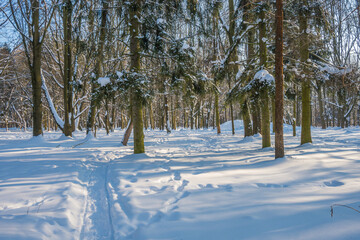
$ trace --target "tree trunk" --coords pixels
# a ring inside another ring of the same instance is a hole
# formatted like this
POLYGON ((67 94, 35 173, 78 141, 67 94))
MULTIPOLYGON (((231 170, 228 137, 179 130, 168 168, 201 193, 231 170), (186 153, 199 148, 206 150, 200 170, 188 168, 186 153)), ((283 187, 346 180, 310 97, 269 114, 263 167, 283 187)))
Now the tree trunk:
POLYGON ((271 105, 272 117, 273 128, 272 130, 274 134, 275 132, 275 126, 276 128, 275 119, 275 114, 276 116, 275 107, 275 100, 273 97, 271 101, 271 105))
POLYGON ((321 85, 318 85, 317 94, 318 94, 319 108, 319 112, 320 116, 321 124, 322 129, 326 129, 326 124, 324 114, 324 108, 322 96, 321 85))
POLYGON ((293 113, 292 120, 293 132, 293 136, 296 136, 296 115, 297 107, 296 96, 295 99, 293 101, 293 113))
POLYGON ((257 102, 252 104, 252 113, 253 127, 253 134, 256 134, 261 133, 261 123, 259 107, 259 103, 257 102))
POLYGON ((310 86, 309 73, 307 65, 307 61, 309 58, 309 42, 307 30, 308 30, 308 24, 307 19, 308 17, 306 13, 308 4, 307 0, 302 0, 303 5, 300 9, 299 15, 300 29, 300 58, 303 65, 304 73, 305 77, 302 81, 302 109, 301 132, 301 144, 312 142, 311 135, 311 90, 310 86))
POLYGON ((127 146, 128 141, 130 137, 133 127, 133 123, 131 119, 130 120, 128 123, 128 125, 123 137, 122 142, 123 145, 126 146, 127 146))
POLYGON ((244 137, 252 136, 253 134, 253 130, 251 122, 250 114, 249 113, 247 100, 246 99, 242 105, 242 112, 244 128, 244 137))
MULTIPOLYGON (((229 10, 229 45, 232 46, 234 42, 235 33, 236 21, 234 11, 234 1, 232 0, 228 0, 229 10)), ((238 59, 237 53, 237 49, 235 49, 231 57, 231 61, 233 65, 232 65, 229 79, 228 81, 229 89, 231 89, 231 81, 232 79, 236 80, 235 78, 238 71, 238 65, 235 63, 238 59)), ((235 133, 234 117, 233 108, 233 104, 231 101, 230 106, 230 112, 232 127, 232 135, 236 134, 235 133)))
POLYGON ((168 99, 165 87, 164 85, 164 104, 165 120, 165 124, 166 130, 168 134, 171 133, 171 128, 169 118, 169 112, 168 99))
POLYGON ((94 125, 96 111, 99 103, 99 99, 96 95, 99 85, 97 81, 98 78, 102 76, 103 53, 104 49, 105 40, 106 34, 106 27, 108 11, 108 1, 102 1, 101 19, 100 28, 100 34, 98 48, 96 54, 97 54, 96 58, 95 69, 95 75, 92 79, 90 107, 87 124, 87 134, 91 131, 94 125))
POLYGON ((284 157, 284 151, 283 128, 284 101, 283 84, 283 4, 282 0, 276 0, 276 5, 275 24, 276 28, 275 43, 275 159, 284 157))
POLYGON ((177 126, 176 115, 176 110, 175 103, 176 99, 173 99, 172 104, 172 129, 175 130, 176 130, 177 126))
POLYGON ((194 105, 193 100, 191 100, 190 111, 190 126, 192 131, 194 128, 194 118, 193 114, 194 115, 193 111, 194 105))
POLYGON ((215 114, 216 124, 217 134, 221 134, 220 120, 219 107, 219 95, 216 89, 215 91, 215 114))
POLYGON ((149 106, 149 110, 150 124, 152 130, 156 129, 155 128, 154 119, 152 105, 150 102, 149 106))
POLYGON ((38 136, 43 134, 42 125, 42 104, 41 95, 42 91, 41 70, 41 66, 42 48, 40 40, 39 14, 39 10, 40 8, 38 0, 33 0, 32 13, 33 35, 33 46, 32 44, 33 59, 31 73, 33 101, 33 136, 38 136))
POLYGON ((63 80, 64 86, 63 90, 64 106, 64 136, 72 136, 72 129, 70 116, 69 116, 72 112, 72 93, 71 89, 72 73, 73 73, 72 66, 72 51, 71 47, 72 37, 72 4, 71 0, 64 0, 63 12, 64 46, 64 69, 63 80))
POLYGON ((109 111, 109 104, 108 99, 105 99, 105 126, 106 134, 108 135, 110 132, 110 126, 109 111))
POLYGON ((111 122, 111 131, 113 132, 116 126, 117 118, 116 116, 117 114, 115 106, 115 103, 116 101, 114 96, 112 99, 112 107, 111 122))
MULTIPOLYGON (((270 123, 269 97, 268 93, 268 85, 262 88, 260 92, 261 104, 261 124, 262 144, 262 148, 271 147, 270 123)), ((266 37, 266 31, 265 16, 264 3, 262 3, 260 7, 260 12, 259 35, 259 47, 260 61, 260 65, 262 69, 267 69, 267 52, 266 43, 264 40, 266 37)))
MULTIPOLYGON (((140 41, 138 37, 139 36, 140 20, 141 0, 138 0, 131 2, 130 7, 130 53, 131 55, 130 70, 136 73, 140 71, 140 41)), ((144 141, 143 122, 143 118, 142 111, 143 105, 140 93, 134 90, 132 92, 132 117, 134 128, 134 154, 143 153, 145 152, 144 141)))

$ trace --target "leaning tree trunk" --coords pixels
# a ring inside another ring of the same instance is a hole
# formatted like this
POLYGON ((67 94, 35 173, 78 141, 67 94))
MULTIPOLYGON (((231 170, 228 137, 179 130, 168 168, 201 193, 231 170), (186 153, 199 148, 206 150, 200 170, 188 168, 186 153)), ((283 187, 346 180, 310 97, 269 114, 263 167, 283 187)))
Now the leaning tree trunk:
POLYGON ((284 104, 283 81, 283 4, 282 0, 276 0, 276 5, 275 24, 276 28, 275 47, 275 159, 284 157, 284 151, 283 128, 283 118, 284 104))
POLYGON ((133 129, 133 123, 131 119, 130 119, 128 123, 128 125, 124 134, 122 141, 121 141, 124 146, 127 146, 128 141, 130 137, 131 133, 133 129))

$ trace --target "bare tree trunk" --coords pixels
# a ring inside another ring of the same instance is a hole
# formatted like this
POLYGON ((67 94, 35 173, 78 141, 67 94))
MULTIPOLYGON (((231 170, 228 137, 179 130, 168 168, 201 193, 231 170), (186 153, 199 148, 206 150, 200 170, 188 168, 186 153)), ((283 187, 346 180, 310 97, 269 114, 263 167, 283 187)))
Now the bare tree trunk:
POLYGON ((111 122, 111 131, 113 132, 116 126, 116 124, 117 116, 116 118, 117 112, 115 106, 116 101, 114 96, 112 99, 112 107, 111 122))
POLYGON ((301 144, 312 142, 311 135, 311 90, 310 86, 309 73, 306 65, 309 58, 309 42, 307 30, 308 30, 308 26, 307 19, 308 17, 305 12, 308 6, 307 0, 302 0, 303 4, 301 7, 299 14, 300 32, 301 36, 300 37, 300 57, 304 67, 304 73, 305 77, 302 81, 302 109, 301 132, 301 144))
POLYGON ((318 94, 319 108, 319 112, 320 116, 321 124, 322 129, 326 129, 326 122, 325 122, 323 102, 322 96, 321 85, 318 85, 317 94, 318 94))
POLYGON ((64 106, 64 129, 63 129, 65 136, 72 136, 72 128, 69 116, 72 112, 72 93, 71 89, 72 73, 73 73, 72 66, 72 51, 71 47, 72 37, 72 10, 73 8, 71 0, 64 0, 63 12, 64 46, 64 71, 63 78, 64 86, 63 90, 64 106))
POLYGON ((276 28, 275 47, 275 127, 275 159, 284 157, 284 151, 283 128, 284 101, 283 84, 283 4, 282 0, 276 0, 276 5, 275 24, 276 28))
POLYGON ((31 10, 32 8, 33 40, 32 48, 33 56, 32 69, 31 73, 33 101, 33 136, 38 136, 43 134, 42 125, 42 104, 41 95, 42 91, 41 70, 42 45, 40 41, 39 12, 39 8, 40 8, 38 0, 34 0, 32 6, 31 10))
POLYGON ((108 135, 110 132, 110 126, 109 111, 109 103, 107 97, 105 100, 105 126, 106 134, 108 135))
POLYGON ((150 124, 152 130, 155 129, 154 120, 152 105, 150 102, 149 106, 149 110, 150 124))
POLYGON ((217 134, 221 134, 220 120, 219 105, 219 95, 216 89, 215 92, 216 90, 215 95, 215 114, 216 124, 217 134))
MULTIPOLYGON (((130 25, 131 23, 130 30, 130 50, 131 56, 130 69, 135 72, 139 72, 141 67, 140 64, 140 42, 138 36, 139 36, 140 20, 140 13, 142 0, 136 0, 131 3, 130 8, 130 25)), ((143 153, 145 152, 144 141, 143 122, 143 118, 142 111, 143 105, 142 100, 140 94, 136 91, 132 91, 132 119, 134 127, 134 154, 143 153)))
POLYGON ((165 124, 166 130, 168 134, 171 133, 171 130, 169 116, 169 107, 168 98, 167 94, 168 95, 165 83, 167 81, 163 80, 164 86, 163 84, 164 98, 164 104, 165 120, 165 124))
POLYGON ((296 114, 296 107, 297 109, 296 102, 296 97, 293 101, 293 115, 292 120, 293 132, 293 136, 296 136, 296 116, 295 118, 296 114))
POLYGON ((249 113, 247 100, 245 100, 245 101, 242 105, 242 112, 244 128, 244 137, 252 136, 253 134, 253 130, 251 122, 250 114, 249 113))
POLYGON ((133 123, 131 119, 130 120, 128 123, 128 125, 123 137, 122 142, 123 145, 126 146, 127 146, 128 141, 130 137, 131 133, 133 129, 133 123))
POLYGON ((260 125, 261 123, 260 116, 259 105, 256 101, 256 103, 252 104, 252 114, 251 112, 253 123, 253 134, 256 134, 261 133, 261 129, 260 125))
MULTIPOLYGON (((271 147, 270 123, 270 115, 269 104, 268 87, 266 86, 260 90, 260 97, 261 107, 260 105, 261 113, 261 124, 262 144, 262 148, 271 147)), ((266 29, 264 3, 260 4, 260 9, 259 38, 259 44, 260 64, 262 69, 267 69, 267 50, 266 43, 264 40, 266 37, 266 29)))
POLYGON ((90 107, 87 123, 87 134, 92 131, 93 126, 94 126, 96 110, 98 106, 99 102, 99 100, 97 96, 96 97, 96 92, 99 85, 96 80, 102 75, 103 54, 105 42, 106 32, 106 27, 108 11, 109 4, 108 1, 102 1, 101 19, 100 28, 100 34, 98 47, 97 52, 97 56, 95 67, 95 77, 92 77, 92 90, 91 94, 90 107))

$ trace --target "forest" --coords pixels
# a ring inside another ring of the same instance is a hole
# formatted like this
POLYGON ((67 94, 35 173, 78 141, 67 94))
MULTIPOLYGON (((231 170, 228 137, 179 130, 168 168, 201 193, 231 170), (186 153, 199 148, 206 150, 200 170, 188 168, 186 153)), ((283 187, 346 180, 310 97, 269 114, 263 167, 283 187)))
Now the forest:
POLYGON ((357 239, 359 219, 359 170, 360 81, 360 0, 70 0, 5 0, 0 2, 0 169, 4 170, 0 175, 0 239, 34 239, 322 239, 318 232, 325 231, 324 239, 357 239), (338 210, 342 220, 331 222, 330 214, 322 212, 331 206, 331 218, 338 210), (21 223, 30 224, 24 235, 8 229, 18 229, 21 223), (209 198, 207 211, 196 204, 209 198), (264 226, 258 233, 253 227, 260 224, 264 226), (236 221, 244 228, 236 230, 236 221), (15 187, 25 194, 15 194, 15 187), (192 230, 191 221, 199 223, 192 230), (57 218, 52 215, 58 211, 61 216, 57 218), (45 186, 36 187, 37 180, 45 186), (244 196, 246 203, 237 202, 244 196), (30 194, 29 186, 36 189, 30 194))
MULTIPOLYGON (((96 134, 96 128, 105 128, 108 134, 116 128, 133 128, 139 152, 144 152, 142 128, 163 129, 169 132, 180 127, 193 129, 214 128, 221 134, 221 123, 241 118, 246 126, 243 133, 245 137, 260 133, 263 137, 262 147, 270 147, 270 122, 275 120, 275 1, 234 0, 224 1, 180 1, 60 1, 8 1, 1 5, 2 26, 10 25, 16 36, 1 46, 1 127, 33 128, 33 135, 37 136, 48 130, 61 129, 65 136, 71 136, 76 129, 86 129, 87 133, 96 134)), ((311 142, 311 126, 326 128, 330 126, 346 127, 359 125, 359 29, 360 13, 357 1, 345 0, 301 0, 285 2, 283 9, 283 116, 280 121, 301 127, 301 144, 311 142)))

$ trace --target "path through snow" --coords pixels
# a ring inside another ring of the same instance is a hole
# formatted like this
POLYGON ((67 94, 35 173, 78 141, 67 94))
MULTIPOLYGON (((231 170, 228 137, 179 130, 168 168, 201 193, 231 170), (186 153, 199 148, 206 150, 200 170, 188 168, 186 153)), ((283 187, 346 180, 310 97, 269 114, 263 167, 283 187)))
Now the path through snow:
POLYGON ((77 133, 74 139, 65 139, 58 133, 45 133, 45 140, 27 140, 31 133, 13 132, 0 132, 0 239, 359 239, 360 215, 349 209, 338 207, 334 208, 334 217, 330 218, 330 206, 335 203, 346 204, 356 208, 360 205, 360 128, 340 129, 336 128, 325 130, 313 129, 314 144, 299 146, 299 137, 291 137, 291 126, 285 126, 286 159, 273 160, 273 148, 261 149, 261 135, 244 139, 238 122, 237 135, 232 137, 228 122, 223 125, 224 133, 218 137, 213 130, 201 130, 197 131, 179 130, 169 134, 158 131, 146 131, 146 154, 132 155, 131 141, 128 147, 120 146, 122 131, 116 131, 109 136, 100 131, 99 139, 92 139, 82 144, 84 133, 77 133))

